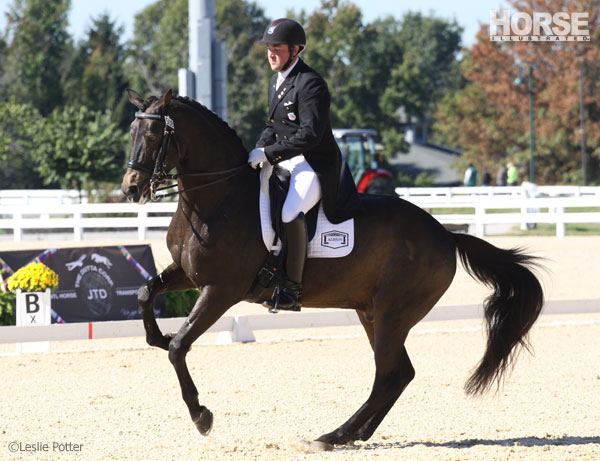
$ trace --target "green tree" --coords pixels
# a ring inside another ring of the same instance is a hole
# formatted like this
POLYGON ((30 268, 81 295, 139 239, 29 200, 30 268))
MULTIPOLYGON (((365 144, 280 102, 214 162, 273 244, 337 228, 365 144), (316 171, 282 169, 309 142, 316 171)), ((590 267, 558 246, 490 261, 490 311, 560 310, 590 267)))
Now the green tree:
POLYGON ((459 64, 457 58, 460 48, 462 29, 455 20, 451 21, 433 16, 425 16, 420 13, 408 12, 401 19, 398 32, 393 39, 401 47, 402 61, 394 66, 389 84, 384 95, 387 104, 403 104, 408 117, 431 118, 435 113, 437 103, 449 91, 456 90, 461 84, 459 64))
POLYGON ((93 111, 84 106, 67 106, 63 110, 55 111, 41 121, 34 136, 34 145, 32 153, 35 168, 44 179, 45 184, 56 182, 63 188, 74 188, 82 192, 84 186, 89 188, 103 181, 111 182, 119 180, 124 167, 127 138, 111 119, 110 115, 99 111, 93 111))
MULTIPOLYGON (((217 39, 225 42, 227 47, 228 69, 228 114, 229 122, 248 147, 253 145, 266 118, 266 86, 268 81, 267 72, 268 67, 263 47, 256 45, 268 23, 263 11, 256 3, 243 0, 223 0, 216 3, 216 29, 217 39)), ((178 88, 178 69, 188 67, 188 0, 169 1, 160 0, 146 8, 136 16, 134 38, 131 44, 127 62, 127 74, 131 87, 143 94, 163 94, 168 88, 178 88)))
POLYGON ((4 38, 0 36, 0 96, 2 93, 2 83, 4 72, 6 66, 6 62, 7 44, 4 38))
POLYGON ((30 105, 7 102, 0 102, 0 189, 13 189, 42 187, 42 181, 40 177, 31 167, 33 143, 33 136, 40 118, 38 111, 30 105))
POLYGON ((365 61, 356 62, 361 59, 369 59, 366 55, 360 56, 365 49, 367 43, 374 38, 372 32, 363 25, 361 11, 355 4, 335 0, 322 1, 320 9, 316 10, 307 19, 302 19, 302 15, 296 15, 305 26, 307 34, 307 46, 302 58, 323 76, 327 82, 332 96, 331 110, 332 124, 338 127, 352 127, 370 125, 377 117, 377 98, 368 98, 369 92, 373 96, 372 89, 362 86, 370 78, 365 61))
MULTIPOLYGON (((381 37, 385 42, 394 44, 392 48, 384 52, 383 56, 396 52, 402 59, 392 62, 380 101, 384 114, 399 114, 402 124, 410 124, 419 121, 428 124, 432 121, 439 101, 449 92, 455 91, 461 84, 459 65, 457 58, 460 48, 462 29, 457 23, 433 16, 425 16, 420 13, 407 12, 396 27, 390 24, 391 18, 384 22, 381 37)), ((390 138, 397 141, 399 137, 392 132, 390 138)))
POLYGON ((361 127, 378 129, 382 136, 386 147, 385 153, 390 156, 407 147, 403 140, 395 110, 385 111, 381 104, 381 96, 385 90, 390 69, 401 57, 397 43, 392 37, 396 31, 392 20, 380 21, 370 25, 363 24, 362 13, 355 4, 338 0, 323 0, 319 9, 307 17, 304 13, 291 15, 305 24, 307 35, 307 47, 303 56, 307 63, 323 75, 327 82, 332 96, 331 111, 332 123, 334 127, 361 127))
POLYGON ((226 43, 228 63, 228 122, 237 132, 248 149, 253 147, 260 134, 261 129, 267 117, 267 87, 271 72, 267 63, 265 47, 258 42, 269 22, 265 17, 262 9, 254 2, 247 2, 243 0, 220 0, 216 6, 217 38, 226 43))
POLYGON ((125 48, 120 42, 120 37, 123 32, 123 27, 118 27, 115 22, 111 20, 108 14, 101 14, 97 18, 93 18, 91 27, 87 30, 87 37, 79 43, 70 64, 69 76, 65 83, 65 95, 66 103, 70 105, 80 104, 92 109, 110 111, 114 116, 113 120, 125 129, 129 125, 133 112, 129 109, 125 92, 128 84, 124 74, 125 48))
POLYGON ((147 7, 135 16, 134 36, 129 48, 126 70, 128 79, 131 87, 141 94, 163 95, 168 89, 178 88, 178 68, 187 68, 188 60, 188 0, 159 0, 147 7))
POLYGON ((460 49, 460 28, 456 23, 415 13, 407 13, 400 22, 391 17, 376 20, 370 24, 364 24, 360 9, 353 3, 341 0, 322 0, 320 8, 307 17, 304 13, 294 14, 306 27, 308 38, 307 50, 304 55, 307 62, 324 76, 328 83, 332 94, 332 123, 338 127, 363 127, 379 129, 386 147, 386 154, 390 156, 400 151, 406 151, 408 146, 404 140, 402 122, 429 118, 437 102, 450 87, 456 84, 457 66, 457 55, 460 49))
POLYGON ((6 47, 6 55, 0 87, 5 99, 11 99, 24 103, 32 104, 43 115, 47 114, 62 103, 63 98, 61 85, 63 61, 69 46, 69 37, 67 31, 67 13, 71 0, 15 0, 7 14, 8 26, 8 41, 6 47))

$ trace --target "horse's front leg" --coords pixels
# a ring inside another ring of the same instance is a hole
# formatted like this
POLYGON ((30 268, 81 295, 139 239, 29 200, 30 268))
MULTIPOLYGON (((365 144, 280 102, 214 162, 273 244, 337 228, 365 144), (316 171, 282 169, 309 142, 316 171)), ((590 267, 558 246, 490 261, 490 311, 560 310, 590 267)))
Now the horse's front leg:
POLYGON ((162 334, 157 324, 154 312, 154 301, 156 296, 161 293, 172 291, 178 291, 186 289, 194 288, 194 286, 179 267, 172 263, 162 272, 141 286, 138 292, 138 302, 141 309, 143 322, 146 333, 146 340, 149 345, 161 348, 165 350, 169 350, 170 336, 166 336, 162 334))
POLYGON ((220 318, 235 301, 231 297, 226 290, 220 290, 213 286, 207 286, 202 290, 201 294, 188 318, 177 333, 172 339, 169 345, 169 358, 175 369, 181 388, 183 399, 188 407, 192 420, 202 435, 208 435, 212 427, 213 415, 206 407, 199 404, 197 389, 189 372, 185 358, 193 342, 220 318))

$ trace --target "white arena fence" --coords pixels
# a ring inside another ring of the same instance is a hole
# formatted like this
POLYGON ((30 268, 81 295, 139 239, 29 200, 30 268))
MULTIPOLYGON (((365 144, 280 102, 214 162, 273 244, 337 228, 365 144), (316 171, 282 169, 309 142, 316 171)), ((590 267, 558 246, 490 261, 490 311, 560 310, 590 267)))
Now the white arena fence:
POLYGON ((0 230, 12 230, 14 241, 23 241, 23 230, 63 231, 67 229, 73 232, 73 241, 81 241, 84 237, 84 231, 98 231, 120 229, 137 229, 138 240, 146 240, 148 229, 157 229, 166 230, 176 209, 177 204, 173 201, 163 203, 150 203, 143 205, 128 203, 49 204, 43 205, 0 205, 0 230))
POLYGON ((509 186, 451 187, 399 187, 394 190, 401 198, 418 197, 446 197, 450 199, 461 197, 470 196, 503 197, 510 196, 527 197, 532 195, 532 191, 537 197, 600 197, 600 186, 568 186, 560 185, 546 186, 525 182, 520 186, 509 186))
MULTIPOLYGON (((434 217, 444 224, 472 225, 477 236, 486 236, 486 225, 503 224, 515 224, 525 228, 527 224, 548 223, 556 225, 556 237, 564 237, 567 223, 600 223, 600 187, 558 186, 538 186, 530 187, 468 187, 446 188, 396 188, 398 195, 427 210, 442 209, 461 209, 462 213, 434 213, 434 217)), ((128 203, 65 203, 64 197, 39 194, 31 192, 22 203, 11 203, 15 196, 0 190, 0 231, 12 231, 12 239, 17 242, 23 240, 24 231, 40 230, 47 232, 69 231, 73 233, 73 240, 80 241, 84 239, 86 231, 130 230, 135 228, 139 240, 147 240, 148 230, 166 230, 177 205, 173 202, 150 203, 143 205, 128 203)), ((70 191, 61 191, 70 197, 70 191)))
MULTIPOLYGON (((87 203, 89 202, 89 196, 87 191, 66 190, 58 189, 16 189, 14 190, 0 190, 0 206, 5 205, 43 205, 87 203)), ((106 196, 105 192, 94 190, 91 194, 93 201, 106 196)), ((113 190, 108 195, 116 200, 124 196, 120 190, 113 190)))
POLYGON ((474 234, 481 237, 486 236, 486 225, 503 224, 519 224, 522 229, 526 229, 528 224, 548 223, 556 225, 556 237, 565 237, 566 224, 600 223, 600 186, 540 186, 526 182, 521 186, 490 187, 442 187, 420 188, 396 188, 395 192, 401 197, 427 210, 442 209, 469 209, 468 213, 433 213, 434 217, 443 224, 465 224, 474 226, 474 234))

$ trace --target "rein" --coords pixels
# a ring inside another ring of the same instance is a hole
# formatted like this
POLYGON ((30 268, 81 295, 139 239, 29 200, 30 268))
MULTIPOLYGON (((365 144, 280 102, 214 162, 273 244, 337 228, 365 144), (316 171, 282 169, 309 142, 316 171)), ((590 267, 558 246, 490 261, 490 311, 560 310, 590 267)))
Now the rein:
POLYGON ((204 188, 226 181, 232 178, 249 166, 247 163, 241 165, 230 169, 213 172, 195 173, 185 173, 169 174, 165 171, 166 165, 166 158, 171 138, 174 137, 175 129, 173 120, 168 115, 152 114, 148 114, 138 110, 135 114, 136 119, 150 119, 159 121, 164 124, 163 138, 153 167, 147 165, 143 163, 132 160, 127 161, 127 167, 135 170, 147 172, 152 174, 150 181, 151 200, 156 201, 166 197, 173 196, 181 193, 204 188), (228 174, 228 176, 200 185, 189 188, 168 193, 159 194, 157 193, 178 186, 177 183, 166 186, 163 186, 167 180, 176 180, 184 176, 207 177, 228 174))

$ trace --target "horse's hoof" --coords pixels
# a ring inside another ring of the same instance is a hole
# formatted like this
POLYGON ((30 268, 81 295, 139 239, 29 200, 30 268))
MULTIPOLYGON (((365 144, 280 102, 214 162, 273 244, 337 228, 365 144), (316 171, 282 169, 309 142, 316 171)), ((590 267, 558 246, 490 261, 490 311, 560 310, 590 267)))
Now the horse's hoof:
POLYGON ((193 421, 198 430, 202 435, 207 436, 211 432, 213 425, 213 415, 211 411, 204 407, 199 416, 193 421))
POLYGON ((315 443, 319 443, 332 446, 339 445, 353 444, 355 438, 350 437, 346 434, 341 433, 337 431, 323 435, 314 441, 315 443))
POLYGON ((334 449, 334 445, 329 443, 317 440, 312 440, 314 441, 303 441, 304 445, 312 452, 323 451, 331 451, 334 449))

